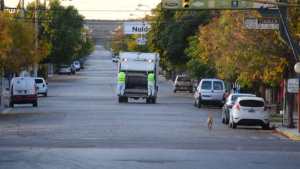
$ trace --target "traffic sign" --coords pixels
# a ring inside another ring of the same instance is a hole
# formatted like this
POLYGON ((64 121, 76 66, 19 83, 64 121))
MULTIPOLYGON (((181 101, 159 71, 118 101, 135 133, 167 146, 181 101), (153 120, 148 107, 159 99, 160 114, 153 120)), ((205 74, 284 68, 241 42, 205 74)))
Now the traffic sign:
POLYGON ((138 45, 146 45, 147 41, 147 39, 145 38, 137 38, 136 42, 137 42, 138 45))
POLYGON ((253 29, 270 30, 279 30, 280 24, 279 25, 279 20, 278 18, 270 17, 264 17, 262 18, 245 18, 244 21, 244 26, 248 29, 253 29))
POLYGON ((293 79, 288 79, 288 93, 298 93, 299 91, 299 79, 295 79, 297 78, 293 79))
POLYGON ((147 22, 124 22, 123 28, 124 30, 124 34, 128 35, 139 34, 146 34, 150 31, 151 25, 147 22))
POLYGON ((189 0, 189 5, 186 4, 186 2, 182 2, 185 0, 162 0, 162 8, 167 9, 250 9, 271 8, 277 8, 276 4, 275 6, 276 0, 264 0, 265 3, 260 3, 252 1, 246 0, 189 0), (269 2, 271 4, 266 4, 269 2))

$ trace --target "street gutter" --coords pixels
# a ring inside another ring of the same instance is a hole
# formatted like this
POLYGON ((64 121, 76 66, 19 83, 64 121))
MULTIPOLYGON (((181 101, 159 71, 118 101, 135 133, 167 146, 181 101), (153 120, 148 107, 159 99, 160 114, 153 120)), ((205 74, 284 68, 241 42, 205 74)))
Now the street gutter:
POLYGON ((294 129, 290 129, 279 127, 278 126, 275 130, 276 133, 281 135, 293 141, 300 141, 300 134, 298 133, 296 128, 294 129))

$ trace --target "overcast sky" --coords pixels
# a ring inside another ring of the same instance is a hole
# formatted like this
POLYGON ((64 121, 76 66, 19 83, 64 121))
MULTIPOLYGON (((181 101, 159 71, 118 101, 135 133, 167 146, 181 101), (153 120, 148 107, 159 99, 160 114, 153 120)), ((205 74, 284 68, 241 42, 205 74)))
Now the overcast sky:
MULTIPOLYGON (((143 10, 148 10, 156 6, 161 0, 74 0, 70 1, 68 0, 62 4, 67 5, 72 5, 79 9, 80 13, 86 17, 88 19, 121 19, 136 18, 136 17, 144 14, 146 12, 139 12, 135 10, 138 8, 138 4, 142 4, 145 6, 139 8, 143 10), (112 11, 106 11, 108 10, 114 10, 112 11), (103 11, 100 10, 105 10, 103 11)), ((12 7, 16 7, 16 6, 19 1, 20 0, 5 0, 6 7, 7 6, 12 7)), ((26 4, 27 3, 33 0, 25 0, 26 4)), ((44 0, 39 1, 44 2, 44 0)))

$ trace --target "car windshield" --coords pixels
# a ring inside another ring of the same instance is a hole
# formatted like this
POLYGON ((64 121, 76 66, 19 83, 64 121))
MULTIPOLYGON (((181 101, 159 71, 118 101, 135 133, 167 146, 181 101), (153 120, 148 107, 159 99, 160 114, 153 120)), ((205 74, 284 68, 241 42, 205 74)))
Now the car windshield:
POLYGON ((218 81, 214 81, 213 86, 214 90, 223 90, 223 83, 218 81))
POLYGON ((240 106, 245 107, 264 107, 264 102, 256 100, 242 100, 239 102, 240 106))
POLYGON ((41 79, 35 79, 35 82, 38 84, 43 83, 43 80, 41 79))
POLYGON ((187 77, 178 77, 178 81, 190 82, 191 80, 187 77))
POLYGON ((242 97, 254 97, 254 95, 232 95, 231 100, 233 103, 239 98, 242 97))
POLYGON ((212 88, 212 81, 203 81, 201 88, 202 89, 207 90, 211 90, 212 88))

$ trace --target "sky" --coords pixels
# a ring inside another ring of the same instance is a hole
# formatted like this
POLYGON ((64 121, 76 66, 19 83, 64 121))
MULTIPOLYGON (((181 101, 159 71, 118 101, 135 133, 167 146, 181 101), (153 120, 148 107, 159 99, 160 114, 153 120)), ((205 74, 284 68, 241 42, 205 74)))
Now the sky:
MULTIPOLYGON (((82 15, 84 15, 86 19, 131 19, 140 17, 144 15, 145 15, 145 10, 147 11, 156 6, 161 0, 70 0, 66 0, 66 2, 63 2, 63 5, 72 5, 76 7, 82 15), (142 7, 138 7, 138 3, 143 5, 142 7)), ((5 4, 10 7, 14 7, 18 4, 19 0, 5 0, 5 4)), ((25 0, 25 3, 31 2, 33 0, 25 0)), ((44 2, 44 0, 39 1, 44 2)))

